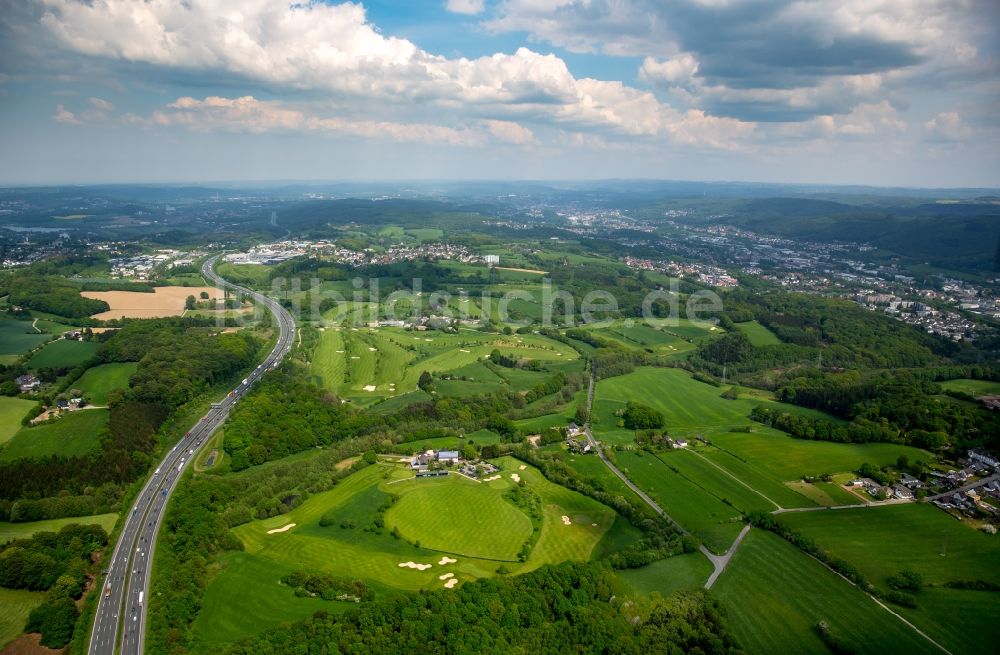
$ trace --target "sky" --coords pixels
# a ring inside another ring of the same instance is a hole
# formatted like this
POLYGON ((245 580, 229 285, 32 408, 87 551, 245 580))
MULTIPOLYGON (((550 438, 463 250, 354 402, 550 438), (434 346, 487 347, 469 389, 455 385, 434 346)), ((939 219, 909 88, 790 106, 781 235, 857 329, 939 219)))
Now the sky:
POLYGON ((667 179, 947 187, 999 187, 1000 175, 1000 2, 993 0, 376 0, 362 2, 263 0, 0 0, 0 184, 314 180, 525 179, 667 179))

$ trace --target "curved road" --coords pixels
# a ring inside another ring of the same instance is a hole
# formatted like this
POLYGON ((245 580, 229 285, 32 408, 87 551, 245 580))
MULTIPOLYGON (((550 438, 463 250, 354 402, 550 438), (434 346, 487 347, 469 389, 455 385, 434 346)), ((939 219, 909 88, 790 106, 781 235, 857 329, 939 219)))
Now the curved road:
POLYGON ((247 289, 226 282, 213 271, 216 255, 205 262, 202 269, 203 275, 217 286, 252 296, 256 302, 266 307, 278 320, 279 334, 276 345, 263 362, 220 402, 214 404, 209 412, 168 452, 142 489, 125 521, 104 580, 105 586, 100 595, 88 650, 90 655, 111 655, 119 651, 124 655, 140 655, 144 649, 147 604, 152 558, 165 507, 181 476, 212 433, 225 421, 231 408, 270 367, 275 367, 291 348, 295 330, 293 318, 277 301, 247 289))

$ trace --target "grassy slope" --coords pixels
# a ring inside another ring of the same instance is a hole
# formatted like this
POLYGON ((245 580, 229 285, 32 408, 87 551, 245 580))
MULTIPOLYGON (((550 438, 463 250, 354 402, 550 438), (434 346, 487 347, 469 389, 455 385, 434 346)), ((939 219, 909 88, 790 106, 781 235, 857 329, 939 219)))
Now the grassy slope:
POLYGON ((32 427, 22 427, 0 452, 0 462, 30 457, 41 457, 54 454, 67 456, 82 455, 97 446, 100 434, 109 417, 109 411, 105 409, 83 409, 66 415, 51 424, 45 423, 32 427))
POLYGON ((97 343, 92 341, 84 342, 72 340, 59 339, 49 344, 33 355, 27 363, 28 368, 33 369, 51 367, 56 368, 77 366, 92 357, 97 347, 97 343))
POLYGON ((14 436, 21 427, 21 420, 36 403, 33 401, 12 397, 0 396, 0 445, 2 445, 14 436))
POLYGON ((18 523, 0 522, 0 544, 16 539, 28 538, 38 532, 57 532, 66 525, 77 524, 85 525, 96 524, 101 526, 110 534, 117 520, 118 514, 114 513, 88 516, 63 518, 31 522, 18 523))
POLYGON ((138 363, 109 363, 90 368, 73 384, 72 388, 79 389, 88 394, 92 403, 98 405, 103 405, 107 404, 108 393, 114 389, 125 389, 128 385, 129 378, 135 371, 138 363))
POLYGON ((641 488, 652 496, 669 515, 702 540, 714 552, 725 552, 742 528, 741 512, 725 503, 705 490, 693 484, 671 469, 655 456, 636 452, 622 452, 616 454, 619 468, 641 488))
MULTIPOLYGON (((811 537, 832 555, 852 563, 870 580, 883 589, 887 588, 886 578, 905 568, 915 570, 923 576, 925 584, 939 585, 952 580, 982 579, 1000 585, 1000 541, 956 520, 934 507, 926 504, 910 504, 866 509, 790 514, 782 517, 791 527, 811 537)), ((911 621, 954 652, 987 652, 999 633, 994 620, 1000 613, 1000 594, 935 588, 921 590, 917 595, 918 609, 912 610, 898 609, 911 621)))
POLYGON ((993 395, 1000 394, 1000 382, 966 379, 957 379, 946 381, 941 383, 942 389, 964 392, 976 397, 987 395, 993 395))
POLYGON ((749 655, 780 653, 827 653, 827 649, 814 631, 814 627, 821 619, 829 624, 834 633, 861 647, 863 654, 906 653, 910 655, 940 652, 897 619, 878 607, 864 594, 777 536, 760 530, 752 530, 712 590, 726 607, 730 631, 749 655))
POLYGON ((0 587, 0 649, 4 648, 22 632, 30 612, 44 601, 46 594, 42 592, 35 592, 23 590, 13 590, 0 587))
POLYGON ((665 597, 677 591, 701 589, 713 570, 712 565, 706 557, 698 552, 671 557, 640 568, 621 571, 617 574, 638 593, 647 593, 658 592, 665 597))
POLYGON ((32 322, 12 319, 3 314, 0 318, 0 355, 15 357, 30 350, 39 344, 51 338, 50 335, 36 332, 31 326, 32 322))
POLYGON ((750 321, 736 324, 737 329, 747 336, 752 345, 759 346, 777 345, 781 343, 780 339, 770 330, 756 321, 750 321))

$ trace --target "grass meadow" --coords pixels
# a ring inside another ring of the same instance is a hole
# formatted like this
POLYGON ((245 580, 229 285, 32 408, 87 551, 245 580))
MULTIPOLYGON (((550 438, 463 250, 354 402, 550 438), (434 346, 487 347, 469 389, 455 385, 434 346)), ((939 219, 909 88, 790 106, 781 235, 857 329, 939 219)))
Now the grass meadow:
POLYGON ((13 437, 22 427, 21 420, 36 403, 33 401, 17 398, 4 396, 0 396, 0 447, 13 437))
POLYGON ((89 396, 91 403, 97 405, 107 405, 109 392, 115 389, 126 389, 131 375, 135 372, 138 363, 109 363, 90 368, 75 382, 71 386, 82 391, 89 396))
POLYGON ((59 339, 46 345, 28 360, 27 365, 29 369, 50 368, 71 368, 83 363, 93 356, 97 347, 97 342, 59 339))
POLYGON ((16 539, 30 538, 34 534, 40 532, 57 532, 64 526, 74 524, 86 525, 97 524, 104 528, 106 532, 111 534, 119 514, 113 513, 88 516, 63 518, 21 523, 0 522, 0 544, 16 539))
POLYGON ((741 332, 746 335, 753 346, 760 346, 777 345, 781 343, 780 339, 770 330, 755 320, 750 322, 737 323, 736 328, 741 332))
POLYGON ((871 654, 894 653, 925 654, 941 652, 898 619, 879 607, 862 592, 776 535, 760 530, 751 530, 711 591, 726 607, 728 628, 748 655, 770 655, 774 653, 824 653, 829 652, 814 630, 818 621, 825 621, 835 634, 857 646, 860 653, 871 654))
POLYGON ((98 445, 100 434, 109 418, 109 411, 105 409, 85 409, 68 413, 52 423, 43 423, 36 426, 22 427, 0 450, 0 461, 11 461, 19 459, 52 455, 70 456, 83 455, 98 445))

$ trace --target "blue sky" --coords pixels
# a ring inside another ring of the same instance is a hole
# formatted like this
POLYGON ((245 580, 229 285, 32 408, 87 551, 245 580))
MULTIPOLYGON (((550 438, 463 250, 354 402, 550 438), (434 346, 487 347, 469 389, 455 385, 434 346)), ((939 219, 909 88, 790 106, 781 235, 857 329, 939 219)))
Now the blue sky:
POLYGON ((257 0, 0 0, 0 184, 229 180, 658 178, 926 186, 1000 186, 1000 38, 1000 4, 992 0, 453 0, 346 3, 257 0))

